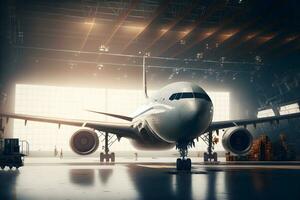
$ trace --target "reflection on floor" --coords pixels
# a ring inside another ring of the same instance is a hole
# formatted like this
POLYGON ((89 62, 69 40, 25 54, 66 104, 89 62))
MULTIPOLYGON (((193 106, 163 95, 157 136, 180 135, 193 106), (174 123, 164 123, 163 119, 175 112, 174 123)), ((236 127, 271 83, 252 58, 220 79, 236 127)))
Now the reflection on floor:
POLYGON ((161 199, 260 199, 300 199, 300 190, 299 186, 300 174, 300 165, 215 165, 211 166, 207 165, 195 164, 191 172, 179 172, 175 170, 174 164, 160 163, 133 163, 109 165, 99 165, 90 163, 77 165, 75 164, 53 163, 49 165, 44 163, 40 164, 31 162, 19 170, 4 170, 0 171, 0 199, 69 199, 161 199))

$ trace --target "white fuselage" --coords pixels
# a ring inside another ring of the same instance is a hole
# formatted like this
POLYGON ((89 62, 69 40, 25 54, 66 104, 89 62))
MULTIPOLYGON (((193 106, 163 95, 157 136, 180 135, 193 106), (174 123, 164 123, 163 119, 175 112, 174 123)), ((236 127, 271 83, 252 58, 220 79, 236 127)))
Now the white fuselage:
POLYGON ((133 142, 136 147, 153 149, 152 147, 156 149, 160 148, 164 149, 173 147, 177 142, 187 142, 192 140, 202 134, 209 126, 213 117, 213 105, 208 95, 201 87, 194 83, 184 82, 178 82, 176 83, 170 84, 159 90, 154 96, 150 98, 148 104, 135 115, 133 122, 133 126, 141 137, 133 142))

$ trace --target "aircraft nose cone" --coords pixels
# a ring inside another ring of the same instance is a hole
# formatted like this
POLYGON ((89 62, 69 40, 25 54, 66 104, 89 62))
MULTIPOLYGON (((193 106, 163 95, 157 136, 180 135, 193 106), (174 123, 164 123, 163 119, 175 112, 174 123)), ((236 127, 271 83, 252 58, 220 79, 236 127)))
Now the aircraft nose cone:
POLYGON ((181 116, 183 121, 187 122, 185 123, 190 123, 190 122, 195 120, 200 115, 203 110, 204 104, 202 102, 198 101, 189 101, 183 106, 181 110, 182 116, 181 116))
POLYGON ((189 116, 189 120, 192 120, 199 117, 200 114, 204 112, 207 108, 207 103, 203 101, 195 100, 190 102, 189 102, 187 110, 189 116))
POLYGON ((195 100, 187 103, 182 110, 182 120, 184 125, 183 126, 183 130, 188 132, 192 135, 197 134, 205 130, 211 121, 212 117, 212 106, 210 102, 203 100, 195 100))

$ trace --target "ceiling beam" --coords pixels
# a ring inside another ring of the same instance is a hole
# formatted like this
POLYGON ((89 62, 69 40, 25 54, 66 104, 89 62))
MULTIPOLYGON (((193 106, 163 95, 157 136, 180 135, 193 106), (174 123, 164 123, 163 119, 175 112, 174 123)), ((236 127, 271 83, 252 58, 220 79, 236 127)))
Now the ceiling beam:
POLYGON ((164 0, 155 11, 152 16, 148 21, 144 28, 139 32, 130 40, 124 45, 120 52, 123 53, 127 51, 134 41, 146 32, 153 23, 157 17, 158 17, 167 9, 169 4, 171 0, 164 0))
POLYGON ((244 13, 244 11, 243 9, 241 10, 232 16, 228 18, 224 18, 226 19, 220 23, 220 26, 215 29, 211 32, 207 33, 203 33, 198 36, 194 41, 184 47, 179 51, 176 51, 173 55, 172 53, 171 57, 177 57, 185 53, 185 52, 199 44, 201 42, 205 42, 215 37, 221 33, 225 27, 232 23, 234 20, 235 19, 244 13))
POLYGON ((225 6, 226 5, 225 1, 217 1, 218 3, 215 2, 215 1, 211 3, 211 4, 206 10, 205 14, 204 15, 200 15, 195 21, 188 26, 188 30, 185 31, 187 32, 178 38, 180 39, 176 39, 169 44, 164 47, 157 52, 158 55, 161 55, 166 52, 179 42, 181 40, 186 40, 192 35, 197 33, 197 28, 214 13, 219 9, 225 6))
POLYGON ((108 37, 104 43, 104 46, 109 46, 109 44, 117 32, 129 15, 132 10, 138 5, 139 1, 140 0, 132 0, 127 10, 119 16, 115 25, 108 37))
POLYGON ((272 49, 273 49, 273 47, 278 45, 279 44, 280 44, 287 39, 287 38, 291 36, 287 33, 283 31, 281 31, 277 33, 274 33, 274 36, 270 39, 263 42, 256 46, 251 50, 255 51, 258 55, 261 55, 261 53, 266 52, 272 49))
POLYGON ((79 49, 78 54, 80 54, 80 53, 83 49, 84 48, 89 37, 94 27, 96 18, 95 15, 96 17, 99 6, 99 3, 98 2, 94 13, 94 17, 93 17, 89 28, 85 36, 84 37, 79 49))
POLYGON ((274 26, 278 25, 280 21, 273 20, 272 22, 263 27, 265 28, 261 28, 261 30, 255 34, 255 36, 247 40, 242 42, 238 45, 232 48, 234 51, 235 49, 235 58, 240 57, 240 59, 243 55, 247 54, 253 50, 258 46, 266 42, 274 37, 274 35, 270 34, 271 31, 274 26))
POLYGON ((168 34, 177 24, 187 16, 191 14, 191 12, 195 7, 195 2, 196 4, 197 0, 192 0, 187 8, 182 12, 170 23, 166 26, 165 30, 162 31, 158 36, 153 39, 151 43, 147 45, 144 49, 144 53, 145 52, 149 51, 152 46, 164 36, 168 34))
POLYGON ((242 24, 242 26, 238 27, 238 30, 237 30, 232 33, 226 33, 230 35, 229 36, 224 38, 219 37, 218 41, 215 42, 218 43, 218 47, 215 48, 209 51, 206 56, 208 57, 212 55, 216 55, 221 56, 221 54, 230 50, 235 42, 235 44, 242 40, 242 37, 246 35, 249 35, 251 28, 263 18, 262 16, 258 18, 255 18, 247 23, 242 24))
POLYGON ((300 36, 299 34, 297 35, 288 37, 280 43, 279 43, 271 48, 270 47, 270 51, 266 51, 262 53, 262 56, 265 58, 269 59, 276 58, 276 59, 281 58, 294 51, 296 51, 299 49, 300 41, 300 36))
POLYGON ((254 18, 248 22, 243 24, 237 29, 240 29, 231 36, 222 40, 217 41, 218 45, 218 47, 213 49, 209 51, 207 55, 208 57, 213 55, 216 57, 224 57, 228 55, 228 52, 231 52, 234 48, 238 46, 242 43, 251 39, 256 36, 259 33, 252 31, 257 29, 257 24, 261 24, 269 18, 273 19, 273 14, 274 10, 278 5, 279 1, 278 1, 273 4, 270 7, 266 13, 265 11, 265 15, 260 15, 256 17, 252 17, 254 18))

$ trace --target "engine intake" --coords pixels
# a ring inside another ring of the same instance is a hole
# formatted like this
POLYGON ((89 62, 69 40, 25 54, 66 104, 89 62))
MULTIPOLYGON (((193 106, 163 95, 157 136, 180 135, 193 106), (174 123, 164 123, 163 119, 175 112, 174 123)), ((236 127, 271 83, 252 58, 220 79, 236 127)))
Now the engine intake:
POLYGON ((222 138, 222 143, 225 150, 230 152, 233 154, 238 155, 242 155, 246 154, 250 150, 252 146, 253 138, 251 134, 246 128, 240 127, 234 127, 225 131, 225 132, 222 138))
POLYGON ((76 153, 80 155, 87 155, 92 153, 96 151, 99 145, 99 139, 96 132, 90 129, 86 129, 88 128, 84 129, 81 129, 75 132, 72 136, 70 140, 70 146, 72 150, 76 153))

